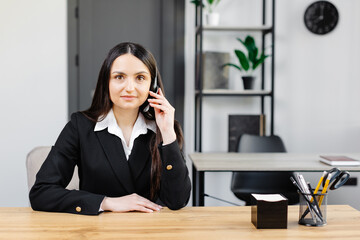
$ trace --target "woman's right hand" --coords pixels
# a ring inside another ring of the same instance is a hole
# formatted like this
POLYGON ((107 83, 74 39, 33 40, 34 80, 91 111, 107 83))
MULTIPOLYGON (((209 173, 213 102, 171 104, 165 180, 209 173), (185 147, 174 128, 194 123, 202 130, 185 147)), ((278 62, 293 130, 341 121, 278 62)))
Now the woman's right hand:
POLYGON ((122 212, 137 211, 150 213, 154 211, 158 211, 163 207, 149 200, 135 193, 126 196, 113 198, 114 197, 105 197, 100 207, 103 211, 122 212))

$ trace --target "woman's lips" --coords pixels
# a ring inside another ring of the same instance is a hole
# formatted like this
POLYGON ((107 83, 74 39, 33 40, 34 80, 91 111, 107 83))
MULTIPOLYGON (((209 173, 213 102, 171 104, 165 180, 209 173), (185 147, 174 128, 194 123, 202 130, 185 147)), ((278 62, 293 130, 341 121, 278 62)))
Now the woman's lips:
POLYGON ((135 96, 127 95, 123 95, 125 96, 121 96, 121 98, 127 101, 130 101, 136 98, 135 96))

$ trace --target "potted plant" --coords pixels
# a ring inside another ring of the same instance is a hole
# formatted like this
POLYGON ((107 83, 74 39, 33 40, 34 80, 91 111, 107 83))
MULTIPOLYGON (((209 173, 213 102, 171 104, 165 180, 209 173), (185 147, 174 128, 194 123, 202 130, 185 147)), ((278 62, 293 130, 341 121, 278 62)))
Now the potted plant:
MULTIPOLYGON (((214 11, 214 10, 221 0, 206 0, 206 5, 202 4, 202 7, 205 7, 206 15, 205 13, 206 25, 215 26, 219 25, 219 13, 215 12, 214 11)), ((190 2, 196 5, 196 6, 200 6, 200 5, 202 1, 200 0, 193 0, 190 2)))
POLYGON ((263 51, 260 55, 259 50, 257 46, 253 37, 249 35, 243 40, 237 37, 237 40, 243 44, 247 51, 247 55, 242 51, 238 49, 234 50, 235 54, 239 61, 239 65, 231 63, 227 63, 222 66, 229 66, 234 67, 244 73, 243 74, 242 77, 244 85, 244 89, 253 89, 253 83, 255 78, 253 75, 254 70, 264 62, 266 58, 271 55, 265 55, 263 51))

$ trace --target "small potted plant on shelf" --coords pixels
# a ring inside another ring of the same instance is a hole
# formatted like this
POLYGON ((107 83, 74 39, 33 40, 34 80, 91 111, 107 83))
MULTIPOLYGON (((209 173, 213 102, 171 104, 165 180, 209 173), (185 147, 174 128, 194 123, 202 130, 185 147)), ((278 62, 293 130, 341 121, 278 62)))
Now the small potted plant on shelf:
MULTIPOLYGON (((215 12, 214 11, 214 10, 221 0, 206 0, 206 5, 202 4, 202 7, 204 7, 206 12, 205 17, 206 21, 206 25, 212 26, 216 26, 219 25, 219 17, 220 19, 219 13, 215 12)), ((193 0, 190 2, 196 5, 196 6, 200 6, 201 2, 201 0, 193 0)))
POLYGON ((235 54, 239 61, 239 65, 231 63, 227 63, 222 66, 229 66, 234 67, 239 70, 243 73, 242 77, 244 86, 244 89, 253 89, 253 84, 255 77, 253 74, 254 70, 264 62, 266 58, 271 55, 265 55, 263 51, 260 55, 259 50, 257 46, 253 37, 249 35, 243 40, 237 37, 237 40, 243 44, 247 51, 247 55, 242 51, 238 49, 234 50, 235 54))

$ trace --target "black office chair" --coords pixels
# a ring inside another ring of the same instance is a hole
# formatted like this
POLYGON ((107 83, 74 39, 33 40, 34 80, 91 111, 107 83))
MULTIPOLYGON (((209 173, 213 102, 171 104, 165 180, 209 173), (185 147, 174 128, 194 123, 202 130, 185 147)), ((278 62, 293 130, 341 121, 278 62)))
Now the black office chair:
MULTIPOLYGON (((293 172, 267 172, 233 172, 231 184, 231 191, 241 200, 245 201, 246 205, 251 205, 251 193, 267 194, 268 193, 281 193, 287 198, 289 204, 297 204, 299 201, 297 190, 291 182, 289 178, 293 176, 293 172)), ((283 143, 280 137, 275 135, 269 136, 262 136, 243 134, 240 138, 238 146, 238 152, 246 153, 269 152, 287 152, 283 143)))

